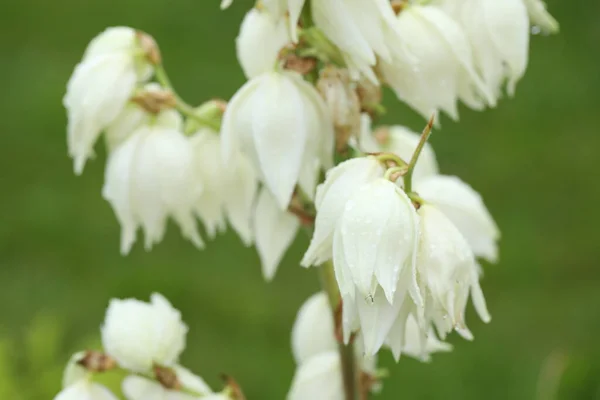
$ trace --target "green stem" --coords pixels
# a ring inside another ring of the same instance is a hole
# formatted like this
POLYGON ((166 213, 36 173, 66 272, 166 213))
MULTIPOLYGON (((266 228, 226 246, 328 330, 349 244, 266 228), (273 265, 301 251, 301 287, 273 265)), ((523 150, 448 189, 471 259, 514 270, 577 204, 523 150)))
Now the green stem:
POLYGON ((158 82, 164 87, 170 90, 175 98, 176 102, 175 108, 187 117, 202 125, 210 128, 218 132, 220 129, 220 124, 197 115, 195 109, 181 98, 174 89, 166 72, 162 64, 155 65, 155 75, 158 82))
POLYGON ((404 188, 406 193, 412 193, 412 177, 416 164, 421 153, 431 134, 434 120, 434 116, 432 116, 429 121, 422 133, 418 144, 408 165, 408 169, 406 174, 404 178, 404 188))
MULTIPOLYGON (((353 343, 346 344, 339 342, 338 349, 341 363, 345 400, 356 400, 357 387, 356 376, 356 370, 353 343)), ((318 268, 322 289, 326 292, 334 319, 335 321, 341 302, 340 295, 336 280, 332 262, 328 261, 318 268)))
POLYGON ((382 163, 384 163, 388 161, 390 161, 396 164, 396 166, 401 167, 407 167, 408 165, 402 158, 395 154, 386 152, 387 153, 382 153, 378 154, 375 156, 378 161, 382 163))

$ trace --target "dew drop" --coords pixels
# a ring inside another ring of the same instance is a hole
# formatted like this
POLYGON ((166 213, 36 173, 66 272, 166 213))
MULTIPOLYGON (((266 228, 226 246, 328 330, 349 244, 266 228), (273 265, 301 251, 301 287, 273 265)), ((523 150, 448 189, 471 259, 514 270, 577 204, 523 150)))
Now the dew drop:
POLYGON ((535 25, 531 27, 531 34, 533 35, 537 35, 541 33, 541 28, 539 26, 535 26, 535 25))

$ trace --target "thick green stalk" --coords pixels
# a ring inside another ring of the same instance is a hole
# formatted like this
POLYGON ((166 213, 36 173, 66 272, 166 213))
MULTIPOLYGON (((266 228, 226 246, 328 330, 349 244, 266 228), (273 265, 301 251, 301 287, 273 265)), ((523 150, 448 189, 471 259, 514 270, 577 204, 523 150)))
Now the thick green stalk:
MULTIPOLYGON (((354 348, 352 343, 346 345, 340 341, 338 348, 342 370, 345 400, 356 400, 357 396, 357 382, 356 380, 357 374, 355 362, 354 348)), ((339 314, 341 302, 340 294, 335 277, 332 261, 328 261, 318 268, 322 289, 327 294, 333 318, 336 322, 336 328, 338 328, 339 314)))

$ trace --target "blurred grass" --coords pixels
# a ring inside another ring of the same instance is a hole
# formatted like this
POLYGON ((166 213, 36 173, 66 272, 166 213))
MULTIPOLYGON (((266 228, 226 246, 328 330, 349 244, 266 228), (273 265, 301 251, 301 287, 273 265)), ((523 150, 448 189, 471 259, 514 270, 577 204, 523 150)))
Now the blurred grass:
MULTIPOLYGON (((308 239, 299 236, 272 284, 263 283, 255 251, 244 248, 234 234, 225 234, 200 253, 180 238, 174 225, 163 243, 147 254, 139 246, 125 259, 118 254, 119 227, 108 204, 101 198, 104 152, 99 147, 98 159, 89 163, 83 177, 74 177, 65 144, 65 114, 61 104, 66 82, 89 39, 107 26, 125 24, 151 32, 160 44, 174 85, 186 100, 196 104, 213 97, 229 98, 245 80, 235 60, 233 41, 248 1, 237 1, 231 10, 221 14, 217 0, 142 1, 138 0, 25 0, 6 2, 0 15, 0 76, 4 77, 0 101, 1 175, 0 280, 0 399, 50 399, 60 388, 60 373, 70 354, 80 349, 83 343, 98 343, 98 330, 109 298, 133 296, 146 299, 153 290, 165 294, 182 312, 191 329, 183 362, 217 387, 220 371, 237 377, 250 399, 282 399, 295 370, 289 347, 289 333, 299 304, 319 287, 313 272, 296 267, 308 239)), ((598 237, 600 190, 598 171, 600 84, 600 3, 591 1, 568 2, 548 1, 549 8, 562 24, 560 36, 532 38, 530 67, 513 100, 502 101, 497 109, 479 113, 463 109, 460 123, 442 120, 443 128, 432 137, 443 172, 461 176, 481 192, 502 229, 501 264, 487 267, 483 285, 493 318, 491 325, 484 326, 470 309, 469 322, 477 340, 470 344, 454 337, 455 352, 434 357, 430 365, 403 358, 397 366, 387 354, 381 360, 392 372, 379 399, 534 399, 542 381, 540 375, 552 353, 565 354, 566 364, 556 396, 561 399, 600 399, 600 281, 598 237)), ((402 123, 418 130, 425 123, 388 94, 386 123, 402 123)))

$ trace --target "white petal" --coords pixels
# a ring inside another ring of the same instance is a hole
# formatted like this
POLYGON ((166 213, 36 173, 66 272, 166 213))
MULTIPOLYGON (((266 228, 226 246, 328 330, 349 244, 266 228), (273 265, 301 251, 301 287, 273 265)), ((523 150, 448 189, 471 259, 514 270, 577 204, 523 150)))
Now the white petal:
POLYGON ((344 393, 339 353, 335 352, 330 352, 322 353, 312 357, 299 366, 295 374, 290 391, 287 396, 287 400, 313 400, 317 399, 340 400, 344 400, 344 393))
POLYGON ((90 382, 84 379, 63 389, 58 395, 54 397, 54 400, 118 400, 118 398, 107 388, 99 384, 90 382))
POLYGON ((298 42, 297 27, 300 17, 303 8, 306 0, 288 0, 289 23, 290 27, 290 34, 293 42, 298 42))
POLYGON ((547 11, 545 2, 542 0, 524 0, 532 25, 539 27, 544 33, 557 33, 559 30, 559 24, 553 16, 547 11))
POLYGON ((458 177, 438 175, 419 182, 414 186, 418 193, 427 201, 437 206, 454 224, 468 241, 475 255, 482 257, 491 262, 497 261, 497 241, 500 237, 500 232, 490 213, 485 206, 480 195, 467 184, 461 181, 458 177))
POLYGON ((335 330, 333 317, 327 296, 323 291, 315 294, 306 300, 298 312, 292 331, 292 350, 296 364, 300 365, 313 356, 328 351, 337 351, 337 342, 335 338, 335 330))
POLYGON ((355 301, 361 329, 361 334, 363 338, 364 348, 366 356, 372 356, 376 354, 383 344, 393 325, 402 304, 401 298, 392 305, 388 302, 381 290, 370 299, 365 299, 357 296, 355 301))
POLYGON ((280 207, 286 209, 299 176, 307 138, 309 134, 304 117, 304 103, 300 93, 291 80, 284 76, 273 72, 257 90, 252 97, 254 117, 252 122, 253 138, 262 172, 264 176, 266 185, 274 195, 280 207))
POLYGON ((294 215, 280 209, 275 199, 267 189, 263 188, 258 196, 254 216, 254 230, 255 242, 261 261, 263 273, 266 280, 271 280, 274 276, 283 256, 293 241, 300 225, 298 220, 294 215))
POLYGON ((222 0, 220 5, 221 9, 225 9, 229 7, 230 7, 233 2, 233 0, 222 0))
POLYGON ((354 193, 363 185, 383 175, 383 168, 375 158, 357 158, 343 162, 328 172, 325 182, 318 187, 316 196, 315 205, 318 211, 315 223, 315 230, 309 247, 303 258, 301 264, 306 267, 323 263, 332 257, 333 231, 343 211, 343 206, 354 193))
POLYGON ((212 393, 212 391, 206 382, 200 377, 194 374, 187 369, 177 364, 173 369, 176 374, 179 381, 184 388, 189 389, 193 391, 198 394, 207 395, 212 393))
POLYGON ((253 8, 246 15, 242 23, 239 34, 236 40, 236 44, 237 56, 246 76, 250 78, 254 77, 266 72, 273 70, 280 50, 290 41, 287 28, 284 20, 276 18, 267 12, 253 8))

